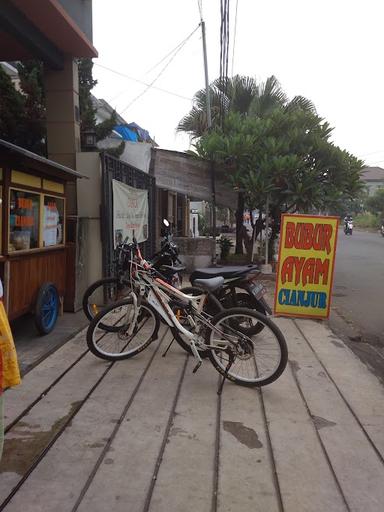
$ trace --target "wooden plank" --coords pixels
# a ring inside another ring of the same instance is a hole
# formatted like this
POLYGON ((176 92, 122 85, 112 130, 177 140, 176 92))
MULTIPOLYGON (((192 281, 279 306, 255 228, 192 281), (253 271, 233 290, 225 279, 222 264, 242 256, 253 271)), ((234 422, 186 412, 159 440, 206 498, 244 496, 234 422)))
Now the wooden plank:
POLYGON ((85 398, 89 392, 106 370, 109 363, 102 361, 89 353, 65 375, 58 386, 53 387, 29 412, 22 420, 9 430, 5 438, 3 454, 0 464, 0 503, 7 497, 10 491, 15 487, 34 461, 62 428, 62 427, 85 398))
POLYGON ((273 471, 261 405, 259 392, 255 389, 246 388, 227 382, 224 386, 222 398, 222 407, 220 433, 219 473, 218 512, 247 512, 251 510, 274 512, 279 512, 279 503, 273 477, 273 471))
MULTIPOLYGON (((281 494, 284 512, 296 512, 300 511, 311 512, 343 512, 347 509, 323 450, 311 417, 308 412, 289 366, 282 375, 275 383, 262 389, 262 393, 265 405, 266 415, 281 494)), ((292 320, 277 320, 287 340, 290 358, 300 360, 295 349, 296 344, 304 342, 292 325, 292 320)), ((314 364, 314 356, 307 364, 314 364)))
POLYGON ((149 510, 156 512, 165 512, 183 510, 187 509, 202 512, 211 512, 211 500, 213 489, 213 480, 212 473, 214 468, 215 446, 215 431, 217 404, 217 385, 218 375, 209 361, 205 361, 197 373, 193 375, 192 370, 196 363, 194 359, 190 358, 176 410, 176 414, 172 426, 157 479, 149 510))
POLYGON ((78 512, 104 512, 108 510, 115 512, 142 512, 151 482, 157 459, 163 440, 185 360, 186 353, 179 350, 173 350, 166 359, 159 357, 154 361, 138 393, 111 446, 111 452, 101 465, 84 498, 79 507, 78 512))
MULTIPOLYGON (((294 371, 314 423, 331 465, 351 511, 382 512, 384 500, 384 466, 365 434, 348 407, 316 358, 313 352, 297 329, 297 334, 291 338, 290 350, 291 358, 297 362, 293 364, 294 371)), ((357 383, 366 378, 367 369, 362 369, 354 375, 357 383)), ((343 357, 346 362, 349 357, 355 357, 352 353, 344 352, 343 357)))
MULTIPOLYGON (((116 426, 123 411, 152 356, 158 345, 154 343, 138 356, 129 360, 116 363, 100 385, 90 397, 59 438, 4 510, 11 512, 22 510, 26 512, 40 512, 44 510, 54 510, 58 512, 66 512, 74 507, 79 496, 116 426)), ((113 456, 113 448, 106 456, 113 456)))
POLYGON ((379 452, 384 458, 384 391, 383 387, 377 378, 352 351, 323 324, 319 325, 314 329, 312 323, 307 320, 296 323, 306 336, 334 381, 368 433, 379 452))
POLYGON ((6 428, 55 381, 70 365, 74 363, 79 356, 87 349, 85 338, 86 331, 85 329, 43 361, 26 375, 19 386, 13 388, 9 388, 5 393, 5 409, 4 424, 6 428))

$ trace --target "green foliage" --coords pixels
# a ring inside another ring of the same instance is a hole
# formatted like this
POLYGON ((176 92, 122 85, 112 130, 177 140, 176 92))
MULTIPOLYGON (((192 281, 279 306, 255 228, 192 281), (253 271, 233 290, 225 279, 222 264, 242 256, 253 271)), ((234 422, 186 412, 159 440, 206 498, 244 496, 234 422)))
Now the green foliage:
POLYGON ((43 77, 43 66, 42 62, 35 60, 18 63, 17 68, 20 81, 20 86, 24 96, 24 106, 25 112, 24 127, 24 142, 23 146, 36 153, 46 155, 46 114, 45 99, 43 77))
MULTIPOLYGON (((96 134, 96 140, 99 141, 103 140, 108 137, 116 124, 116 112, 113 111, 110 118, 96 125, 96 110, 93 105, 92 100, 91 91, 97 84, 97 80, 94 80, 92 75, 93 63, 91 59, 87 58, 78 59, 79 75, 79 96, 80 118, 81 131, 90 130, 94 130, 96 134)), ((118 147, 104 150, 109 154, 118 158, 123 152, 125 147, 125 143, 123 140, 118 147)))
POLYGON ((373 214, 378 215, 384 218, 384 188, 380 188, 375 191, 374 195, 367 198, 366 202, 366 206, 367 210, 373 214))
POLYGON ((324 209, 341 197, 352 198, 358 194, 362 187, 360 179, 361 161, 331 143, 329 139, 331 132, 329 125, 318 116, 310 111, 299 108, 293 109, 274 109, 264 117, 243 116, 238 113, 231 113, 227 116, 223 129, 218 128, 201 136, 195 145, 197 153, 228 167, 227 178, 234 187, 244 191, 247 207, 264 210, 267 196, 270 200, 272 210, 278 215, 282 212, 309 212, 314 209, 324 209))
MULTIPOLYGON (((226 80, 217 79, 210 84, 209 91, 211 106, 212 126, 217 128, 220 124, 220 115, 222 107, 226 116, 231 112, 236 112, 244 116, 248 115, 259 117, 268 116, 274 109, 281 108, 288 110, 300 109, 315 112, 315 108, 311 101, 301 96, 296 96, 289 102, 277 79, 273 76, 269 77, 264 83, 259 83, 252 77, 237 75, 226 80)), ((188 132, 194 140, 207 132, 206 101, 206 89, 201 89, 195 95, 192 109, 178 124, 177 131, 188 132)))
POLYGON ((19 75, 21 92, 16 90, 10 78, 0 66, 0 137, 8 141, 34 152, 42 155, 46 154, 45 142, 46 138, 45 115, 45 104, 43 84, 43 73, 42 64, 37 61, 29 61, 16 65, 19 75))
POLYGON ((198 214, 198 227, 200 236, 206 236, 208 233, 208 225, 206 217, 203 214, 199 213, 198 214))
POLYGON ((91 59, 87 58, 78 59, 79 85, 79 97, 80 119, 80 126, 82 131, 87 130, 94 130, 96 125, 96 120, 95 118, 96 110, 93 106, 92 102, 91 91, 97 84, 97 80, 94 80, 92 75, 93 63, 91 59))
MULTIPOLYGON (((21 92, 16 90, 10 78, 0 66, 0 137, 36 153, 46 156, 46 113, 43 74, 43 65, 41 61, 32 60, 16 64, 19 76, 21 92)), ((92 73, 93 63, 91 59, 84 58, 78 59, 79 75, 79 101, 81 130, 95 130, 97 140, 103 140, 110 134, 116 123, 116 112, 112 114, 110 118, 97 125, 95 117, 96 110, 92 103, 91 91, 97 83, 93 78, 92 73)), ((117 157, 124 151, 125 143, 123 142, 116 148, 107 151, 117 157)))
POLYGON ((116 158, 119 158, 122 154, 124 152, 125 146, 125 141, 123 140, 117 147, 113 148, 106 148, 104 151, 108 154, 116 158))
POLYGON ((356 227, 367 228, 377 228, 381 226, 380 221, 381 221, 380 217, 371 213, 361 213, 363 214, 358 214, 354 219, 354 223, 356 227))
POLYGON ((11 79, 0 65, 0 138, 16 144, 20 144, 23 132, 22 128, 24 120, 24 106, 25 102, 23 97, 15 88, 11 80, 11 79))
POLYGON ((231 240, 225 237, 221 237, 219 241, 219 243, 221 251, 221 258, 222 260, 226 260, 230 252, 230 250, 233 246, 233 244, 231 240))

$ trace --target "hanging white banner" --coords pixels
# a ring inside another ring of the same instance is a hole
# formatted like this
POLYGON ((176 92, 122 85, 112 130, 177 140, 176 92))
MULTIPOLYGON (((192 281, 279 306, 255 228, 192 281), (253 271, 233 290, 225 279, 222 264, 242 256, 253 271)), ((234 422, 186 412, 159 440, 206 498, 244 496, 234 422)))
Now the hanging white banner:
POLYGON ((131 187, 117 180, 112 180, 113 184, 113 219, 114 241, 114 247, 125 240, 127 236, 131 243, 134 236, 138 242, 142 242, 148 239, 148 191, 131 187))

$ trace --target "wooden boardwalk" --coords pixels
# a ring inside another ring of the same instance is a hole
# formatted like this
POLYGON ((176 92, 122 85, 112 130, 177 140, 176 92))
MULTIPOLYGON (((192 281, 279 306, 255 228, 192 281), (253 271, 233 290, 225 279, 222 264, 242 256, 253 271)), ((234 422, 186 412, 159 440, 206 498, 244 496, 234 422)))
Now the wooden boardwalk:
POLYGON ((159 340, 133 359, 111 364, 96 358, 87 351, 84 331, 51 355, 26 375, 21 386, 5 393, 7 431, 0 471, 0 509, 9 512, 193 512, 342 512, 384 512, 384 393, 382 385, 355 355, 321 323, 305 320, 278 319, 279 324, 286 336, 289 349, 289 365, 278 381, 262 390, 243 388, 226 382, 221 398, 216 394, 220 377, 208 361, 193 375, 193 361, 174 343, 166 358, 161 357, 171 336, 164 328, 159 340))

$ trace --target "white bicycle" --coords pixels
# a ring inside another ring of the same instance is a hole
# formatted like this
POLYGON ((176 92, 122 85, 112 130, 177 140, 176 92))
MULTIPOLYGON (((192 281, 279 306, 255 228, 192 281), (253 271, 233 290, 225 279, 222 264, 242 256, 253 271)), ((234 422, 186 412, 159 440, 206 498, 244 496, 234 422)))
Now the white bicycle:
POLYGON ((279 328, 268 318, 256 311, 245 308, 233 308, 224 310, 213 316, 204 307, 210 293, 221 287, 225 279, 220 277, 196 281, 196 286, 206 291, 198 296, 187 295, 163 281, 142 257, 138 245, 134 242, 132 246, 131 276, 132 292, 128 297, 109 306, 96 315, 90 324, 87 333, 87 344, 92 353, 100 358, 112 361, 123 360, 134 356, 142 351, 158 338, 160 319, 168 325, 176 341, 195 358, 196 362, 193 372, 196 372, 202 363, 202 354, 207 355, 217 371, 225 378, 243 386, 263 386, 276 380, 283 372, 287 363, 288 353, 285 339, 279 328), (250 331, 249 327, 258 323, 263 324, 264 329, 253 335, 247 335, 250 331))

